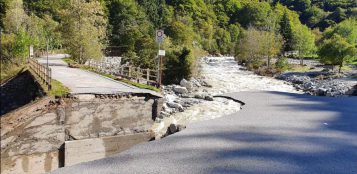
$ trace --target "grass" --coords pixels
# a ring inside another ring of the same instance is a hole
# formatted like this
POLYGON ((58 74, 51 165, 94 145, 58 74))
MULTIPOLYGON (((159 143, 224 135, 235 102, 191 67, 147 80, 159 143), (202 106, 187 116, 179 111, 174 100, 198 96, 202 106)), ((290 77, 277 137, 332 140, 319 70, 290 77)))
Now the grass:
POLYGON ((15 76, 16 76, 27 70, 24 64, 18 65, 8 65, 10 64, 3 65, 2 63, 1 68, 0 79, 0 84, 2 84, 15 76))
POLYGON ((160 89, 149 85, 138 83, 125 79, 120 79, 113 75, 100 72, 96 71, 97 70, 93 68, 88 66, 83 65, 79 67, 81 69, 93 72, 106 77, 109 78, 114 79, 112 80, 120 81, 139 88, 142 89, 146 89, 158 92, 160 92, 160 89))
POLYGON ((310 67, 308 66, 294 65, 290 65, 290 69, 289 67, 288 72, 306 72, 311 71, 310 67))
POLYGON ((149 85, 138 83, 125 79, 124 79, 120 80, 120 81, 131 85, 142 89, 146 89, 158 92, 160 92, 160 89, 157 88, 149 85))
POLYGON ((65 58, 62 60, 69 64, 77 64, 77 62, 70 58, 65 58))
POLYGON ((48 91, 48 95, 53 96, 57 96, 59 97, 64 96, 70 93, 70 89, 65 86, 60 82, 56 80, 52 79, 51 83, 51 87, 52 87, 50 91, 48 91))
POLYGON ((352 71, 352 68, 348 66, 343 66, 341 69, 342 72, 347 72, 352 71))

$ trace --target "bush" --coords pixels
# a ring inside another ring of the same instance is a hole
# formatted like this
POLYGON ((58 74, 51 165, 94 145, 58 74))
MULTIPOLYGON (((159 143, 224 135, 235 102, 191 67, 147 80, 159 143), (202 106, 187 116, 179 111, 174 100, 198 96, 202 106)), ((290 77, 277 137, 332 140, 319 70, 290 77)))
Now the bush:
POLYGON ((164 65, 165 67, 163 73, 163 83, 166 84, 178 84, 183 78, 188 79, 191 77, 192 73, 192 63, 194 58, 193 57, 192 52, 189 48, 185 47, 183 48, 175 51, 169 52, 168 53, 166 57, 164 58, 165 62, 164 65))
POLYGON ((287 58, 283 57, 279 58, 275 64, 275 69, 277 73, 281 73, 289 69, 289 66, 287 58))

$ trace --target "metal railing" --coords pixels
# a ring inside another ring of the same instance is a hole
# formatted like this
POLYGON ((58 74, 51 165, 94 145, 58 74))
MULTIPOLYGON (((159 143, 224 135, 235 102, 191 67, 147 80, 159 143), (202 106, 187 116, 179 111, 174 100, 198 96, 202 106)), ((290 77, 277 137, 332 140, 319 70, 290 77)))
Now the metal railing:
POLYGON ((104 62, 88 61, 88 66, 95 69, 95 70, 103 73, 122 77, 130 80, 134 80, 138 83, 145 83, 149 85, 156 86, 158 81, 157 71, 146 68, 146 69, 141 68, 128 65, 121 65, 104 62))
POLYGON ((39 78, 40 82, 47 86, 48 90, 51 90, 52 72, 50 68, 45 66, 45 65, 40 64, 36 59, 30 58, 29 59, 29 66, 30 72, 31 72, 37 76, 39 78))

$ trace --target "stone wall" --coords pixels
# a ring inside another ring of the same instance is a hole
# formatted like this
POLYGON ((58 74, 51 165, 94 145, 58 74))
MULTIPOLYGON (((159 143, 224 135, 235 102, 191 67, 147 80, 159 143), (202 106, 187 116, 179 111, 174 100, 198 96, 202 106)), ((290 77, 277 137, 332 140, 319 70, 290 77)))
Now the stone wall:
POLYGON ((25 71, 12 79, 5 83, 0 86, 0 104, 1 106, 0 115, 6 114, 6 113, 16 109, 27 104, 36 99, 44 96, 44 93, 40 86, 35 80, 35 79, 31 74, 29 71, 25 71))
MULTIPOLYGON (((78 95, 67 98, 58 99, 47 97, 33 104, 29 105, 3 116, 1 124, 1 173, 43 173, 48 172, 65 165, 65 159, 71 161, 66 164, 72 164, 87 161, 83 158, 76 159, 64 158, 65 150, 64 143, 68 142, 96 138, 103 138, 112 136, 122 137, 115 140, 117 149, 112 149, 109 151, 118 152, 128 148, 128 144, 122 146, 118 145, 118 141, 128 141, 130 146, 136 143, 147 141, 153 136, 150 130, 154 119, 160 111, 158 105, 162 99, 149 95, 144 96, 118 95, 78 95), (136 140, 129 140, 131 136, 136 140)), ((102 152, 95 152, 98 154, 102 153, 108 155, 112 153, 102 152)), ((101 154, 95 158, 106 157, 101 154)))

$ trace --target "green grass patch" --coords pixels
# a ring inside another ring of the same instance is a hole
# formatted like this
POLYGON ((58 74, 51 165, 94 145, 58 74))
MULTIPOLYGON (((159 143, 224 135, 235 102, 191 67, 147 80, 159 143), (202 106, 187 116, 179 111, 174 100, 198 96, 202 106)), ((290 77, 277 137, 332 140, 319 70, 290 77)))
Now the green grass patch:
POLYGON ((352 71, 352 68, 349 66, 343 66, 341 69, 342 72, 347 72, 352 71))
POLYGON ((52 90, 48 91, 48 95, 52 96, 56 96, 60 97, 66 95, 70 93, 70 89, 65 86, 60 82, 56 80, 52 79, 51 84, 51 89, 52 90))
POLYGON ((288 70, 288 72, 306 72, 311 71, 310 67, 308 66, 295 65, 291 65, 288 70))
POLYGON ((353 62, 349 63, 352 65, 357 65, 357 61, 355 61, 353 62))
POLYGON ((69 64, 76 64, 78 63, 74 60, 70 58, 63 58, 63 61, 69 64))
POLYGON ((158 92, 160 92, 160 89, 149 85, 138 83, 125 79, 124 79, 120 80, 120 81, 131 85, 142 89, 146 89, 158 92))
POLYGON ((1 67, 0 79, 0 84, 2 84, 9 80, 10 79, 18 75, 27 70, 25 65, 24 64, 18 65, 2 64, 1 67))

